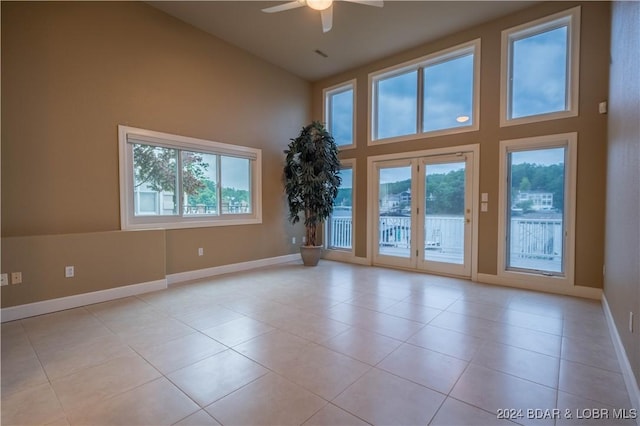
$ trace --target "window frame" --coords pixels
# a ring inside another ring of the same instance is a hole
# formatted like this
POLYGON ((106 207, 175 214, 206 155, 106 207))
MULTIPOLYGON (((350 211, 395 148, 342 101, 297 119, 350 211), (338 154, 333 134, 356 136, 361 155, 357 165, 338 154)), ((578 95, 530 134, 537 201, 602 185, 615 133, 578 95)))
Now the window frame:
POLYGON ((581 6, 576 7, 507 29, 503 30, 501 34, 501 70, 500 93, 500 126, 503 127, 573 117, 579 115, 579 79, 580 57, 580 34, 581 6), (568 40, 567 55, 566 88, 567 110, 532 115, 515 118, 509 118, 512 100, 511 98, 512 58, 513 41, 520 40, 565 26, 566 23, 568 40))
POLYGON ((556 289, 560 286, 569 287, 575 285, 574 279, 575 267, 575 241, 578 141, 578 136, 576 132, 500 141, 499 189, 498 234, 498 276, 516 283, 528 284, 538 288, 556 289), (564 226, 565 237, 563 251, 564 273, 560 274, 515 268, 507 269, 507 252, 509 248, 507 242, 508 233, 507 228, 509 195, 507 191, 510 191, 508 180, 509 171, 508 156, 510 152, 560 147, 566 147, 565 161, 564 226))
POLYGON ((370 73, 368 77, 368 133, 367 137, 368 145, 376 145, 406 141, 430 137, 478 131, 480 124, 480 77, 481 55, 481 38, 473 40, 409 61, 370 73), (429 131, 424 131, 423 111, 424 107, 424 68, 458 58, 473 53, 473 76, 471 124, 467 125, 429 131), (416 133, 380 139, 377 138, 377 82, 389 78, 412 71, 417 71, 418 75, 417 90, 417 96, 416 133))
POLYGON ((118 125, 119 153, 120 207, 120 221, 122 230, 156 229, 173 229, 254 224, 262 223, 262 170, 262 153, 260 149, 228 144, 127 126, 118 125), (250 176, 252 212, 248 214, 220 213, 216 215, 197 216, 193 215, 185 215, 182 210, 183 196, 181 189, 181 171, 178 167, 178 213, 174 215, 146 215, 136 216, 134 209, 134 179, 133 145, 139 143, 178 150, 179 156, 186 151, 250 159, 250 176))
POLYGON ((327 130, 332 134, 331 121, 332 116, 331 111, 330 97, 333 95, 339 94, 352 89, 352 139, 351 144, 338 145, 339 150, 351 149, 356 148, 356 120, 357 110, 356 106, 357 100, 357 79, 353 79, 348 81, 331 86, 323 89, 323 100, 324 104, 323 113, 323 121, 326 125, 327 130))
POLYGON ((341 168, 350 168, 352 172, 352 204, 351 217, 352 221, 351 230, 351 240, 352 244, 350 249, 333 247, 329 245, 329 237, 330 227, 328 221, 325 225, 324 230, 325 251, 324 258, 332 260, 347 260, 353 258, 355 255, 356 217, 356 166, 356 159, 343 159, 339 162, 341 163, 341 168))

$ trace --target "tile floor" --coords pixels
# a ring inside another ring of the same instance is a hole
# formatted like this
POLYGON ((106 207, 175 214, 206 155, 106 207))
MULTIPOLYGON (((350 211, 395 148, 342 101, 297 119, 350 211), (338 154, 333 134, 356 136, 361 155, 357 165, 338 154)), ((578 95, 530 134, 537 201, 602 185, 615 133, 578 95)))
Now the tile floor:
POLYGON ((597 409, 631 409, 600 302, 478 284, 444 277, 324 261, 314 269, 292 264, 211 278, 147 294, 2 324, 2 424, 243 425, 465 425, 514 424, 495 415, 499 410, 510 409, 511 421, 521 424, 636 424, 632 419, 583 419, 597 409), (528 409, 550 410, 560 408, 560 419, 528 419, 528 409))

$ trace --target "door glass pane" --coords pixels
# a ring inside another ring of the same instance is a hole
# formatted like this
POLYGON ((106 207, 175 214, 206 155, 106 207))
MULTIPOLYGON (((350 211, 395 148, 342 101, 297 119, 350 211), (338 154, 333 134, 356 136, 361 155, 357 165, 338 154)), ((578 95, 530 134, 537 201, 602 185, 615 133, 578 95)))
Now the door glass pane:
POLYGON ((141 144, 133 144, 134 190, 134 216, 161 215, 178 215, 176 198, 178 151, 173 149, 141 144), (161 200, 160 206, 156 205, 157 200, 161 200))
POLYGON ((222 204, 221 208, 223 214, 248 214, 252 212, 251 198, 251 167, 250 160, 245 158, 221 156, 221 184, 222 204))
POLYGON ((352 207, 353 205, 353 169, 349 167, 345 167, 340 170, 339 175, 341 178, 341 183, 338 190, 338 194, 334 202, 334 210, 328 221, 328 247, 334 249, 349 249, 353 248, 352 241, 353 213, 352 207))
POLYGON ((184 202, 183 210, 185 215, 214 215, 218 214, 217 190, 216 186, 217 174, 216 170, 217 162, 216 155, 194 152, 182 151, 183 178, 182 186, 184 194, 183 198, 184 202))
POLYGON ((565 151, 564 147, 522 151, 509 152, 509 176, 510 188, 509 192, 507 268, 532 270, 560 274, 564 272, 563 258, 564 242, 565 151))
POLYGON ((411 232, 411 166, 395 167, 383 168, 379 170, 379 222, 378 233, 379 253, 385 255, 408 258, 410 257, 411 232))
POLYGON ((417 92, 418 88, 417 79, 417 72, 416 70, 387 78, 377 82, 376 119, 376 139, 380 139, 413 134, 417 133, 417 92))
POLYGON ((431 164, 425 164, 425 194, 424 217, 425 243, 424 260, 457 264, 464 264, 465 230, 465 161, 447 163, 431 164))

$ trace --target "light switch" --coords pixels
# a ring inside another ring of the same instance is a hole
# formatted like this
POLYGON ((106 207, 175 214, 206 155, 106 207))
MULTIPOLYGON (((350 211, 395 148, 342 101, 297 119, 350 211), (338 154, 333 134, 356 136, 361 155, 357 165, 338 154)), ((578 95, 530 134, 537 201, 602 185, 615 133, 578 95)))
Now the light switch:
POLYGON ((481 212, 488 212, 488 203, 484 202, 482 202, 481 205, 481 212))
POLYGON ((484 202, 488 202, 489 200, 488 193, 482 193, 481 196, 481 201, 484 202))

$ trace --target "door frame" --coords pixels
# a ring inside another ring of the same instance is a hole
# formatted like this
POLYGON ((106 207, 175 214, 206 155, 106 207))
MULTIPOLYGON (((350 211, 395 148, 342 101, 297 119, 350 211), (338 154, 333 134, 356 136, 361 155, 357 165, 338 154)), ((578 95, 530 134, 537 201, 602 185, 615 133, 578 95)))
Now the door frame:
MULTIPOLYGON (((472 169, 471 176, 472 181, 470 185, 471 195, 471 224, 472 228, 471 235, 471 281, 477 281, 478 273, 478 231, 480 204, 479 181, 480 149, 480 144, 468 144, 449 147, 372 156, 367 158, 367 259, 369 264, 376 265, 374 261, 375 240, 374 235, 377 206, 377 179, 376 174, 377 170, 376 163, 397 160, 411 160, 426 157, 431 157, 464 153, 473 153, 471 164, 472 169)), ((426 272, 423 270, 412 267, 408 269, 426 272)), ((427 271, 431 273, 442 273, 434 271, 427 271)))

